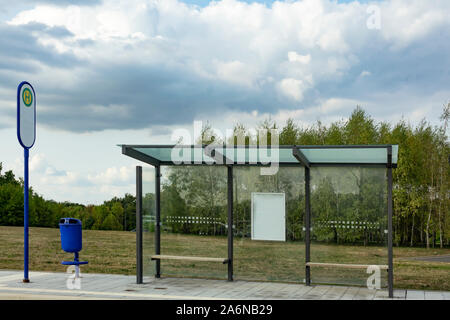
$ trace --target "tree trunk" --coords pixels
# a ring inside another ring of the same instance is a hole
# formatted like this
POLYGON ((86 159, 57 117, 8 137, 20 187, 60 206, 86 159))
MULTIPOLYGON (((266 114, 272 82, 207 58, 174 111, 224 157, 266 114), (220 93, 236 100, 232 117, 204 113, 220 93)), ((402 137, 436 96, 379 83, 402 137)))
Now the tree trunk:
POLYGON ((435 248, 436 240, 436 231, 433 231, 433 240, 432 247, 435 248))
POLYGON ((440 201, 438 214, 439 224, 439 236, 440 244, 440 248, 443 248, 443 231, 441 217, 441 201, 440 201))
POLYGON ((421 219, 420 232, 420 241, 422 245, 424 241, 423 238, 423 219, 421 219))
POLYGON ((429 235, 429 230, 431 218, 432 211, 433 195, 434 197, 433 190, 433 184, 434 180, 433 173, 433 164, 431 167, 431 185, 429 189, 429 210, 426 228, 426 246, 428 250, 430 246, 429 235))
POLYGON ((410 246, 413 247, 414 241, 413 242, 414 234, 414 226, 415 220, 415 216, 414 213, 412 219, 411 235, 410 246))
MULTIPOLYGON (((441 212, 442 202, 445 196, 445 193, 441 192, 439 192, 439 198, 438 217, 438 221, 440 240, 440 248, 443 248, 443 231, 441 217, 441 212)), ((439 189, 443 188, 443 174, 442 165, 441 163, 440 174, 440 187, 439 189)))
POLYGON ((407 244, 410 243, 411 239, 409 229, 410 231, 409 224, 406 224, 405 227, 405 245, 409 245, 407 244))
MULTIPOLYGON (((431 216, 432 207, 431 209, 431 203, 430 204, 429 212, 428 216, 426 228, 425 232, 426 236, 426 247, 428 250, 430 246, 429 239, 429 227, 431 216)), ((431 202, 431 200, 429 201, 431 202)))
MULTIPOLYGON (((209 217, 207 215, 207 218, 213 218, 215 219, 216 218, 214 210, 215 204, 214 184, 214 180, 212 174, 212 168, 209 168, 209 172, 210 188, 210 213, 209 217)), ((213 227, 214 225, 213 232, 214 236, 216 235, 215 232, 216 231, 214 221, 213 223, 213 227)), ((209 227, 207 225, 206 229, 208 233, 208 231, 209 227)), ((207 222, 208 224, 210 220, 208 219, 207 222)))

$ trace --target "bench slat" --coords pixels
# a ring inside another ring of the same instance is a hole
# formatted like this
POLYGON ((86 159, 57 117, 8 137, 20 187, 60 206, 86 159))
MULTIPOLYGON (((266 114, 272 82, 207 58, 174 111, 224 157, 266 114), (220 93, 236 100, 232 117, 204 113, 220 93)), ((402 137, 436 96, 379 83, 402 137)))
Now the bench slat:
MULTIPOLYGON (((366 269, 371 265, 351 264, 346 264, 326 263, 319 263, 309 262, 305 264, 307 265, 305 266, 315 267, 313 266, 322 267, 330 267, 345 268, 362 269, 366 269)), ((386 270, 388 269, 388 266, 386 265, 375 265, 377 266, 381 269, 386 270)))
POLYGON ((217 262, 228 263, 228 259, 226 258, 221 258, 205 257, 185 256, 181 256, 161 255, 152 255, 151 258, 153 260, 179 260, 194 261, 213 262, 217 262))

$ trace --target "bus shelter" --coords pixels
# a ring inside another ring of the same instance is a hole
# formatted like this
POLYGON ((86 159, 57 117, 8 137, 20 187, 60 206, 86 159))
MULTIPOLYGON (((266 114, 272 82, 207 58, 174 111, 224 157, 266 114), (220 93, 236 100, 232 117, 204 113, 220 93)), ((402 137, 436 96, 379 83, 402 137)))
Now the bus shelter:
POLYGON ((387 288, 393 298, 393 233, 392 169, 397 167, 398 145, 389 145, 251 146, 197 145, 120 145, 123 154, 149 165, 136 167, 136 227, 137 283, 143 283, 143 276, 160 275, 214 278, 293 282, 356 285, 364 286, 370 282, 379 288, 387 288))

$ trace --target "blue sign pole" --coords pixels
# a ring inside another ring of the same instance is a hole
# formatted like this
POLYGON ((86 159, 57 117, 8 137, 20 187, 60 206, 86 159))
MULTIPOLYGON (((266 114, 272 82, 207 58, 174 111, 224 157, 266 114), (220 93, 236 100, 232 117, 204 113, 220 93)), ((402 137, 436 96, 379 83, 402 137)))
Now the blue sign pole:
POLYGON ((30 83, 24 81, 19 84, 17 94, 17 134, 19 142, 24 149, 24 277, 23 282, 28 283, 29 281, 29 149, 34 145, 36 136, 36 99, 35 92, 30 83))
POLYGON ((24 277, 23 282, 28 283, 29 281, 29 272, 28 268, 29 262, 29 165, 29 149, 24 147, 24 277))

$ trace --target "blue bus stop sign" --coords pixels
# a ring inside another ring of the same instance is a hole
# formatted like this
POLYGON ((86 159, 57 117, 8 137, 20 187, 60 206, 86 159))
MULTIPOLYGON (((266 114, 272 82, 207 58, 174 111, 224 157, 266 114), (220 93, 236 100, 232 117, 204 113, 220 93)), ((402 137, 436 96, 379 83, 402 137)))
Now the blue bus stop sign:
POLYGON ((19 84, 17 92, 17 134, 19 142, 24 149, 24 277, 23 282, 28 283, 29 281, 28 263, 29 253, 29 234, 28 230, 29 220, 29 195, 28 191, 29 183, 28 167, 29 157, 29 149, 34 145, 36 136, 36 97, 35 92, 30 83, 24 81, 19 84))
POLYGON ((23 148, 29 149, 34 145, 36 134, 36 99, 34 90, 32 86, 27 82, 21 82, 18 88, 17 97, 17 131, 18 139, 23 148))

